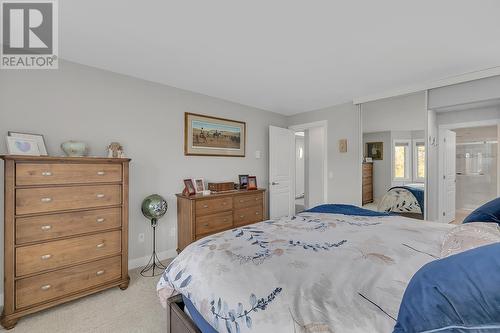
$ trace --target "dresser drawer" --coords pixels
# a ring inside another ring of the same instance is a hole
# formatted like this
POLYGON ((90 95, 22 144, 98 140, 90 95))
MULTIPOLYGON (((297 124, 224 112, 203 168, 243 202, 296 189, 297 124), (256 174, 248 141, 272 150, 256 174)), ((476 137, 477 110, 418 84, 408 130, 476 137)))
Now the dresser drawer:
POLYGON ((233 206, 233 201, 232 197, 226 197, 222 198, 202 200, 196 202, 196 216, 202 215, 206 215, 224 211, 231 210, 233 206))
POLYGON ((206 216, 196 218, 196 235, 201 235, 209 233, 212 233, 224 230, 230 228, 233 224, 233 216, 232 212, 225 212, 227 213, 222 213, 206 216))
POLYGON ((92 232, 105 230, 113 228, 117 228, 121 226, 121 208, 108 208, 95 210, 56 214, 31 217, 16 218, 16 244, 21 244, 30 242, 50 240, 61 237, 70 236, 92 232))
POLYGON ((92 186, 75 186, 44 188, 16 189, 16 215, 35 213, 52 212, 64 210, 88 208, 98 207, 121 204, 121 185, 96 185, 92 186))
POLYGON ((28 278, 19 280, 15 283, 16 297, 16 309, 27 307, 39 303, 47 301, 76 292, 107 283, 121 278, 121 256, 95 261, 94 262, 43 274, 28 278))
POLYGON ((249 194, 237 196, 234 199, 234 207, 235 209, 244 208, 251 206, 258 205, 262 205, 263 201, 263 196, 262 192, 257 194, 253 194, 251 195, 249 194))
POLYGON ((258 206, 254 206, 246 208, 242 208, 234 211, 234 215, 233 220, 235 226, 240 226, 253 223, 259 222, 263 220, 263 209, 262 205, 258 206))
POLYGON ((122 179, 122 166, 119 164, 69 164, 47 163, 43 164, 27 163, 18 163, 16 166, 16 185, 47 185, 60 184, 83 183, 112 182, 120 182, 122 179))
POLYGON ((121 253, 121 231, 113 231, 100 234, 50 242, 42 244, 19 247, 16 250, 16 276, 21 276, 33 273, 41 272, 46 270, 53 269, 67 265, 115 254, 121 253))

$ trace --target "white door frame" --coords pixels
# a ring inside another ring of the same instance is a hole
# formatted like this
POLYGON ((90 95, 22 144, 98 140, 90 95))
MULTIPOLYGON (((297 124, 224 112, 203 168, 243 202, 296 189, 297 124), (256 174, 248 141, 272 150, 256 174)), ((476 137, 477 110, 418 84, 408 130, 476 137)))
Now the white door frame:
MULTIPOLYGON (((324 131, 324 141, 323 148, 324 146, 323 155, 323 167, 324 171, 323 178, 324 189, 323 198, 323 203, 328 203, 328 145, 327 147, 328 141, 328 120, 323 120, 321 121, 317 121, 313 122, 294 125, 288 127, 291 131, 298 132, 308 130, 308 129, 322 127, 324 131)), ((296 183, 295 177, 293 177, 293 184, 295 189, 295 181, 296 183)))
MULTIPOLYGON (((438 125, 438 142, 441 143, 441 138, 439 135, 441 131, 446 129, 450 130, 454 129, 474 127, 491 126, 500 126, 500 119, 489 119, 487 120, 473 121, 467 122, 444 124, 438 125)), ((438 218, 441 222, 442 206, 443 208, 442 195, 444 190, 442 174, 442 170, 444 169, 443 160, 441 154, 438 154, 438 181, 439 179, 438 188, 438 207, 439 213, 438 218)), ((500 196, 500 181, 497 181, 497 196, 500 196)), ((497 163, 497 174, 500 175, 500 163, 497 163)), ((498 148, 500 151, 500 143, 498 148)))

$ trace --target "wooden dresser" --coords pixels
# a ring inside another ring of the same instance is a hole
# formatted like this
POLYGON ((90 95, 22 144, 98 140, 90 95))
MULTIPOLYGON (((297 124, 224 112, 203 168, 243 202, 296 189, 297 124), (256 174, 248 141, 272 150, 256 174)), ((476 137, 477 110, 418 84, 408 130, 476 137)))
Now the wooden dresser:
POLYGON ((362 166, 362 204, 372 203, 374 201, 373 194, 373 163, 363 163, 362 166))
POLYGON ((178 245, 177 252, 181 251, 191 243, 203 237, 222 231, 262 221, 265 219, 265 189, 259 189, 257 190, 242 190, 210 195, 208 196, 196 195, 188 197, 181 194, 177 194, 178 226, 178 245))
POLYGON ((2 156, 5 162, 4 271, 4 308, 0 324, 8 329, 14 327, 19 317, 115 286, 126 289, 128 285, 128 178, 129 159, 40 157, 14 156, 2 156))

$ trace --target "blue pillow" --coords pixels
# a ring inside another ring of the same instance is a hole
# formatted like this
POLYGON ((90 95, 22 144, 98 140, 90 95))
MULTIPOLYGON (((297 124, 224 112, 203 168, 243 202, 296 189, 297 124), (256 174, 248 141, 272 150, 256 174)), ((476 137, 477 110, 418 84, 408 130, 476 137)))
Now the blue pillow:
POLYGON ((394 333, 408 333, 437 332, 441 333, 460 332, 474 333, 485 332, 489 333, 500 332, 500 243, 495 243, 467 251, 428 263, 421 268, 412 278, 403 296, 394 333))
POLYGON ((487 203, 473 211, 462 223, 479 222, 495 222, 500 224, 500 197, 487 203))

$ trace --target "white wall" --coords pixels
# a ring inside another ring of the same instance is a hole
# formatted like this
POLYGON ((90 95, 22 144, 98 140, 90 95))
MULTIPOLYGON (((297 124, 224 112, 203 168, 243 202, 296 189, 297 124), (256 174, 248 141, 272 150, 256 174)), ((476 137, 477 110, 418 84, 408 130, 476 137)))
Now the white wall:
MULTIPOLYGON (((375 201, 378 201, 387 191, 391 186, 392 182, 391 165, 392 148, 391 141, 391 132, 389 131, 384 132, 364 133, 363 136, 363 146, 366 151, 366 142, 383 142, 383 160, 373 160, 373 194, 375 201)), ((364 156, 366 156, 368 152, 364 151, 364 156)))
POLYGON ((288 126, 324 120, 328 120, 328 128, 327 133, 328 141, 327 145, 328 157, 328 201, 331 203, 344 203, 361 205, 361 172, 360 157, 362 153, 360 149, 359 113, 356 106, 351 103, 344 104, 314 111, 297 114, 288 118, 288 126), (340 153, 338 147, 338 141, 341 139, 347 139, 348 143, 348 153, 340 153))
MULTIPOLYGON (((182 90, 68 62, 60 62, 60 70, 38 71, 0 71, 0 136, 6 136, 8 130, 44 134, 50 155, 61 155, 60 143, 72 139, 86 141, 91 147, 90 155, 104 156, 106 145, 113 141, 121 142, 127 155, 132 158, 130 169, 130 210, 129 259, 143 258, 151 253, 151 227, 140 211, 140 205, 143 198, 152 193, 158 193, 167 199, 169 206, 168 213, 159 221, 157 249, 173 255, 176 247, 176 202, 174 194, 182 190, 182 178, 203 177, 209 181, 238 181, 238 174, 256 174, 259 186, 268 187, 268 125, 286 127, 286 117, 277 114, 182 90), (184 112, 193 112, 243 121, 247 122, 247 153, 245 158, 212 157, 185 157, 183 151, 184 112), (146 233, 145 243, 138 243, 138 233, 146 233), (262 159, 255 159, 256 150, 262 151, 262 159)), ((5 141, 0 137, 0 152, 6 152, 5 141)), ((0 164, 0 183, 3 184, 3 163, 0 164)), ((0 202, 3 206, 3 191, 0 191, 0 202)), ((0 207, 0 215, 3 216, 3 207, 0 207)), ((4 275, 0 264, 0 276, 4 275)), ((3 239, 3 225, 0 238, 3 239)), ((138 264, 146 264, 139 259, 138 264)))
POLYGON ((307 181, 305 185, 307 186, 306 197, 306 209, 311 208, 324 203, 324 188, 326 185, 324 182, 324 143, 325 135, 323 127, 315 127, 309 129, 306 131, 307 135, 306 158, 307 181))
POLYGON ((304 154, 305 150, 304 145, 304 136, 295 136, 296 144, 296 175, 295 194, 296 196, 304 194, 305 165, 304 160, 305 162, 304 154), (302 148, 302 156, 301 158, 299 153, 302 148))
POLYGON ((448 86, 429 90, 428 95, 428 109, 434 109, 471 103, 484 102, 500 98, 500 75, 492 77, 476 80, 448 86))
POLYGON ((444 125, 455 124, 487 120, 493 120, 500 119, 500 106, 490 107, 484 108, 455 111, 441 112, 437 112, 437 121, 438 125, 444 125))
POLYGON ((401 131, 424 130, 426 125, 426 105, 425 92, 421 92, 412 94, 391 98, 365 103, 362 106, 362 117, 363 133, 390 131, 401 131))
POLYGON ((437 120, 437 115, 436 111, 430 110, 428 112, 428 127, 427 132, 428 136, 427 151, 427 170, 426 199, 427 220, 434 221, 439 221, 439 208, 438 204, 439 196, 439 181, 438 166, 439 146, 438 148, 439 130, 437 120))

